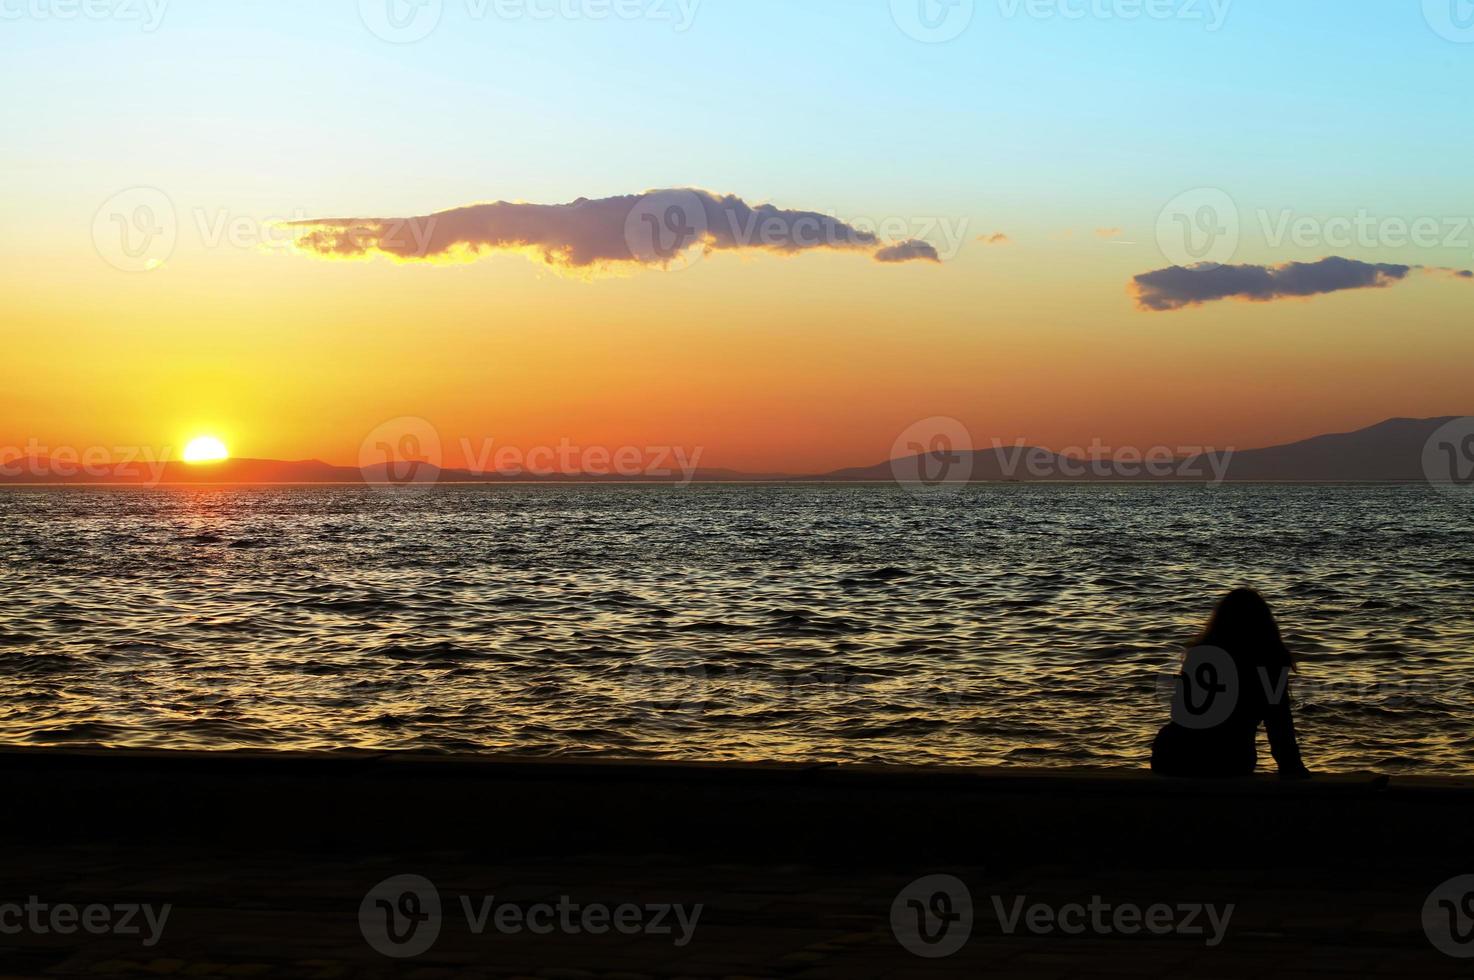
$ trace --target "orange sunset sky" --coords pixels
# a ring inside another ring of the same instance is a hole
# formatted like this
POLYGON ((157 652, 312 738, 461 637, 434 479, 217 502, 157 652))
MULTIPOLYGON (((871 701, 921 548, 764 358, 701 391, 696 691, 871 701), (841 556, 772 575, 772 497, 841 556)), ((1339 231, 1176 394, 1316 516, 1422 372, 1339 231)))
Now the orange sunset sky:
POLYGON ((0 388, 0 446, 179 448, 198 434, 219 435, 237 456, 355 463, 363 439, 386 419, 423 417, 441 433, 447 466, 463 465, 459 444, 700 447, 702 466, 807 473, 882 461, 904 428, 932 415, 958 418, 975 437, 1049 445, 1256 447, 1401 417, 1470 413, 1473 284, 1440 274, 1259 303, 1232 298, 1153 313, 1134 301, 1132 279, 1179 260, 1158 221, 1179 193, 1221 187, 1242 214, 1233 262, 1265 268, 1340 254, 1364 262, 1465 269, 1474 247, 1270 241, 1259 213, 1453 218, 1472 209, 1451 160, 1468 158, 1470 136, 1449 129, 1457 97, 1447 45, 1418 18, 1364 10, 1346 36, 1386 36, 1415 66, 1379 90, 1334 43, 1306 59, 1259 58, 1259 75, 1236 77, 1275 11, 1242 10, 1212 34, 1175 25, 988 23, 946 45, 920 44, 879 11, 838 27, 764 3, 738 8, 712 3, 688 29, 620 24, 626 44, 603 45, 585 25, 451 25, 414 44, 386 44, 349 12, 311 11, 287 27, 263 13, 181 6, 150 34, 117 24, 18 23, 0 74, 37 95, 3 107, 11 182, 0 256, 6 384, 0 388), (941 261, 882 262, 863 252, 818 248, 786 256, 756 248, 719 250, 685 267, 557 268, 509 247, 463 262, 325 258, 289 244, 272 221, 347 215, 415 216, 497 199, 553 204, 691 186, 864 225, 884 220, 937 248, 941 261), (148 270, 120 268, 113 215, 136 216, 138 187, 163 195, 172 242, 148 270), (751 75, 713 69, 699 91, 687 80, 758 36, 774 38, 751 75), (821 91, 802 53, 845 49, 821 91), (1016 85, 1028 50, 1053 67, 1033 87, 1016 85), (1284 89, 1302 93, 1307 119, 1265 102, 1284 89), (1085 70, 1074 56, 1103 44, 1121 57, 1085 70), (566 78, 526 72, 549 62, 567 65, 566 78))

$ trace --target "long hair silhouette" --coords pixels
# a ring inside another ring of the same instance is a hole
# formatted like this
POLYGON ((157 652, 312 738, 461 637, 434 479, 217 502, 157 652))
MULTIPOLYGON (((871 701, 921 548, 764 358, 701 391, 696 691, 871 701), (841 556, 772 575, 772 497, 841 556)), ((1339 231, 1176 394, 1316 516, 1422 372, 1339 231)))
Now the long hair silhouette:
POLYGON ((1193 645, 1217 647, 1228 652, 1235 660, 1294 669, 1297 660, 1283 640, 1279 626, 1268 603, 1259 592, 1245 587, 1233 591, 1220 600, 1193 645))

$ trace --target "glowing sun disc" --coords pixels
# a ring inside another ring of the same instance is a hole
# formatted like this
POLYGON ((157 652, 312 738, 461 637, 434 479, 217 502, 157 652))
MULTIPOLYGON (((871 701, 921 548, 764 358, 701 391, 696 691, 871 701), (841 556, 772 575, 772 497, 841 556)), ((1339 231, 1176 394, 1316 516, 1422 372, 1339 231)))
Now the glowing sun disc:
POLYGON ((192 440, 185 448, 183 456, 184 461, 188 463, 202 463, 223 461, 229 458, 228 449, 222 441, 214 437, 204 436, 192 440))

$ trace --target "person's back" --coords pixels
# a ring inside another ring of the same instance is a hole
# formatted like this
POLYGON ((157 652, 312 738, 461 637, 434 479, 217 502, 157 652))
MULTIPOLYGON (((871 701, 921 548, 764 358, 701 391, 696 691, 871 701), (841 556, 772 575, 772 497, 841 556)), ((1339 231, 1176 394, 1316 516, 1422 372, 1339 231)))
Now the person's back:
POLYGON ((1290 708, 1290 676, 1295 666, 1268 605, 1257 592, 1240 588, 1221 600, 1208 624, 1185 659, 1174 700, 1172 722, 1159 731, 1152 747, 1152 769, 1162 775, 1184 777, 1227 777, 1252 775, 1257 765, 1257 732, 1262 723, 1266 728, 1272 752, 1283 777, 1303 778, 1309 775, 1301 760, 1290 708))

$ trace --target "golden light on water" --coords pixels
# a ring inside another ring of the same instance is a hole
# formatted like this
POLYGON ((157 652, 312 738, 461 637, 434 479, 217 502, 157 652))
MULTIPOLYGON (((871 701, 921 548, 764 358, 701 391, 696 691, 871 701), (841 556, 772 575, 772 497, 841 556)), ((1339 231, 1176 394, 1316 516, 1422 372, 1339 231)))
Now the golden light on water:
POLYGON ((195 464, 224 461, 229 458, 228 449, 221 439, 211 436, 201 436, 190 441, 185 448, 182 459, 187 463, 195 464))

